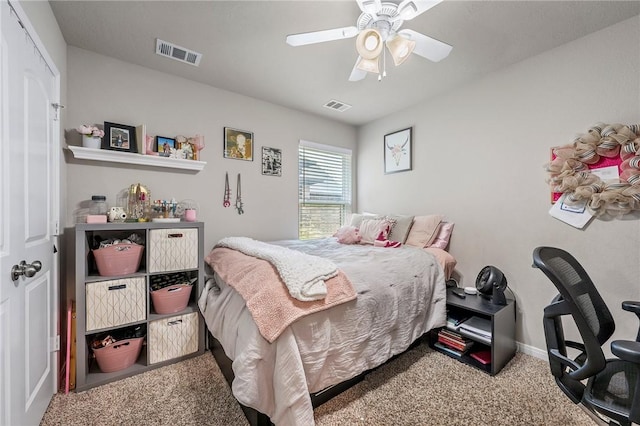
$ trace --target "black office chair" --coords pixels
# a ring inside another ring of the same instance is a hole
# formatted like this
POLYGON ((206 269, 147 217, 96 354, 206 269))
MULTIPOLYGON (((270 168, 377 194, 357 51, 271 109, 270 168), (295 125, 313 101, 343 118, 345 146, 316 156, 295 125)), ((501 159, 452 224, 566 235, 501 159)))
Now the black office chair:
MULTIPOLYGON (((606 359, 601 347, 613 334, 615 326, 611 313, 586 272, 574 257, 561 249, 549 247, 537 247, 533 253, 533 266, 539 268, 553 282, 559 293, 545 309, 543 323, 551 371, 559 387, 576 404, 581 403, 601 420, 603 414, 609 424, 630 425, 632 421, 640 425, 640 329, 635 341, 616 340, 611 343, 611 352, 619 359, 606 359), (565 340, 562 322, 562 316, 571 315, 582 339, 583 343, 565 340), (577 349, 580 353, 572 360, 567 353, 567 348, 577 349)), ((621 309, 633 312, 640 318, 640 302, 624 301, 621 309)))

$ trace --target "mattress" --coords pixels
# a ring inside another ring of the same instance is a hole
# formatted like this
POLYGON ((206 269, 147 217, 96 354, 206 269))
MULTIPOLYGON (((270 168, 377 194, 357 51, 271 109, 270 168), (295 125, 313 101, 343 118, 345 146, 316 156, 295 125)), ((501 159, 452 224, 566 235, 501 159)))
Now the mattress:
POLYGON ((444 326, 446 321, 446 289, 443 269, 433 255, 420 249, 406 246, 393 249, 359 245, 341 245, 333 238, 308 241, 290 240, 273 243, 310 254, 331 259, 350 279, 357 293, 356 299, 320 312, 316 312, 295 321, 271 344, 262 337, 241 296, 214 273, 215 283, 209 281, 199 300, 200 307, 210 332, 221 344, 226 354, 233 362, 234 379, 232 385, 233 393, 240 403, 266 414, 277 425, 314 425, 313 410, 309 393, 316 392, 354 377, 363 372, 380 365, 395 355, 403 352, 421 335, 433 328, 444 326))

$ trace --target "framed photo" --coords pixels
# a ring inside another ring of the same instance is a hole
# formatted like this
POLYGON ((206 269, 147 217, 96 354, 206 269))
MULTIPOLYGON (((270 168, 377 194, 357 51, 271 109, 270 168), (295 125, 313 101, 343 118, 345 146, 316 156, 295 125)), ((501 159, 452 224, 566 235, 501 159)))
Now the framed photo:
POLYGON ((412 127, 391 133, 384 136, 384 170, 385 174, 407 171, 412 170, 412 127))
POLYGON ((262 174, 270 176, 282 176, 282 151, 279 149, 267 147, 262 147, 262 174))
POLYGON ((224 158, 230 158, 248 161, 253 161, 253 133, 251 132, 225 127, 224 130, 224 158))
POLYGON ((136 130, 134 126, 125 125, 108 122, 104 122, 104 129, 105 135, 102 142, 102 149, 114 150, 136 153, 138 152, 136 140, 136 130))
POLYGON ((170 138, 161 136, 156 136, 155 147, 157 152, 159 156, 169 157, 171 154, 170 148, 176 148, 176 141, 174 138, 170 138))

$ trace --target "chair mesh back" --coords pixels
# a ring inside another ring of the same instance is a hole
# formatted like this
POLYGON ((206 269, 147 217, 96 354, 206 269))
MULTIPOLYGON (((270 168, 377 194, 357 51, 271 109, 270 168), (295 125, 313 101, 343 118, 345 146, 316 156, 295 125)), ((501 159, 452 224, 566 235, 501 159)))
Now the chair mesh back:
POLYGON ((574 315, 576 322, 583 320, 601 345, 609 339, 615 330, 615 324, 611 313, 586 272, 573 256, 560 249, 548 247, 542 247, 536 250, 538 259, 534 255, 534 263, 549 277, 565 300, 574 305, 579 312, 579 319, 574 315))

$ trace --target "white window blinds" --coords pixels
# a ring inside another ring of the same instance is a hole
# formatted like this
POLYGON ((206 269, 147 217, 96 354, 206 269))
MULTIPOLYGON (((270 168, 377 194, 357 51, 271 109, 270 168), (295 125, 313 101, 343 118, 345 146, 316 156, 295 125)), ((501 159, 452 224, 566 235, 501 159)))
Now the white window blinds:
POLYGON ((343 224, 345 219, 351 212, 352 196, 351 192, 352 182, 352 159, 351 150, 332 146, 324 145, 306 141, 300 141, 299 148, 299 239, 306 239, 320 238, 330 236, 343 224))

